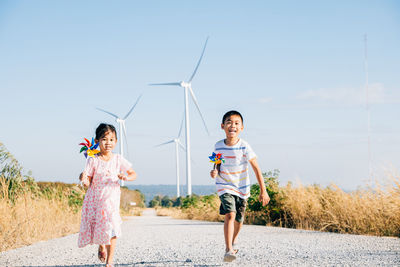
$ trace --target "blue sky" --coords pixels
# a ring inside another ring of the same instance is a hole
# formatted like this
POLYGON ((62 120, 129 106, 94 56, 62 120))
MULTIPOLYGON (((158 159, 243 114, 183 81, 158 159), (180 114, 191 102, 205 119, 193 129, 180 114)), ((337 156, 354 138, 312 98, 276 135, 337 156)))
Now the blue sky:
MULTIPOLYGON (((149 87, 148 83, 181 81, 189 78, 199 57, 206 37, 210 37, 203 60, 192 85, 210 131, 207 135, 194 105, 190 103, 193 168, 193 184, 213 184, 208 174, 211 166, 207 159, 215 142, 225 137, 219 126, 223 113, 234 108, 243 114, 245 127, 242 137, 250 143, 258 156, 262 171, 280 169, 282 185, 289 181, 327 185, 332 182, 346 189, 353 189, 366 183, 368 179, 367 114, 365 107, 364 34, 368 34, 368 59, 371 124, 371 148, 374 177, 379 180, 385 177, 384 170, 399 170, 400 154, 400 51, 400 4, 396 1, 200 1, 0 1, 0 139, 22 164, 37 180, 75 182, 84 164, 83 156, 78 153, 82 138, 94 135, 94 130, 101 121, 115 124, 112 118, 94 108, 99 107, 124 116, 142 92, 143 97, 126 123, 128 132, 129 158, 138 174, 137 184, 173 184, 175 180, 175 154, 173 146, 153 147, 175 137, 179 129, 183 108, 183 89, 176 87, 149 87)), ((180 173, 184 173, 184 158, 182 153, 180 173)))

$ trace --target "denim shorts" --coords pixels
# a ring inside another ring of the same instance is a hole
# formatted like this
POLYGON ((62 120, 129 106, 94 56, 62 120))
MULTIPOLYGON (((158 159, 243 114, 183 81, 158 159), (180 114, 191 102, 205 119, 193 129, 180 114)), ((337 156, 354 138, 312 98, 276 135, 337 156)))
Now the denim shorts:
POLYGON ((231 212, 235 212, 236 214, 235 219, 236 221, 241 223, 244 219, 246 206, 247 204, 247 200, 243 199, 238 196, 227 193, 226 193, 218 197, 221 199, 220 211, 220 215, 224 215, 231 212))

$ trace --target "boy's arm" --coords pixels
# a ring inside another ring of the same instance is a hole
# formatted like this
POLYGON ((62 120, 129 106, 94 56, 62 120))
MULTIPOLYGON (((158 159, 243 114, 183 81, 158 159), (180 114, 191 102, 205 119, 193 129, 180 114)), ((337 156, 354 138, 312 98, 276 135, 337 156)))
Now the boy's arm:
POLYGON ((267 205, 270 200, 270 198, 267 193, 263 177, 257 161, 256 158, 252 158, 254 159, 249 160, 250 163, 256 176, 258 182, 260 186, 260 192, 259 201, 262 202, 263 207, 264 206, 267 205))

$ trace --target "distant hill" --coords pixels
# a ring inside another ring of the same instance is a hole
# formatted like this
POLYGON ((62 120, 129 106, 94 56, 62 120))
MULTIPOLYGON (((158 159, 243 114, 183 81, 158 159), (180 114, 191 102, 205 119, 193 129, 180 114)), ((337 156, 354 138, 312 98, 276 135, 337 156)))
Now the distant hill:
MULTIPOLYGON (((176 196, 176 185, 128 185, 128 188, 133 190, 137 189, 144 194, 146 206, 156 195, 174 197, 176 196)), ((215 185, 192 185, 192 194, 201 195, 208 195, 216 193, 215 185)), ((187 189, 185 185, 180 187, 181 196, 186 196, 187 189)))

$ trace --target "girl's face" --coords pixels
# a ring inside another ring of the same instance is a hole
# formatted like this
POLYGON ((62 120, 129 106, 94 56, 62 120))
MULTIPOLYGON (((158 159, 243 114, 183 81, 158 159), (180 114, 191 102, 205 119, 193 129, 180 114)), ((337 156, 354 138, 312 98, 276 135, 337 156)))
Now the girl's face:
POLYGON ((101 153, 111 153, 113 150, 115 146, 117 141, 115 133, 111 131, 109 131, 105 133, 105 135, 98 140, 101 153))

